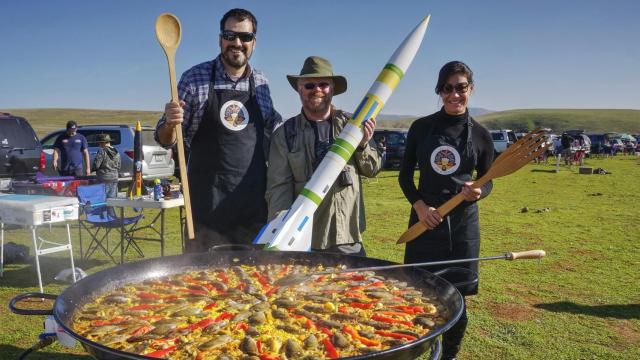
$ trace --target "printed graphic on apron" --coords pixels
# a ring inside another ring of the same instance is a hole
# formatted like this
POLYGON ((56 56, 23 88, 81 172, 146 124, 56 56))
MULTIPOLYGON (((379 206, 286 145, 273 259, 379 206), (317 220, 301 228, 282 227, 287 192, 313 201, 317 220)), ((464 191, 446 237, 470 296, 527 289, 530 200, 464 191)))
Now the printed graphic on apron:
POLYGON ((225 127, 229 129, 234 131, 238 131, 244 129, 249 122, 249 115, 246 109, 242 103, 234 100, 230 100, 223 104, 220 110, 220 117, 221 121, 225 127))
POLYGON ((459 168, 460 164, 460 155, 457 150, 453 147, 448 145, 443 145, 436 148, 431 154, 430 163, 435 172, 441 175, 448 175, 453 173, 459 168))

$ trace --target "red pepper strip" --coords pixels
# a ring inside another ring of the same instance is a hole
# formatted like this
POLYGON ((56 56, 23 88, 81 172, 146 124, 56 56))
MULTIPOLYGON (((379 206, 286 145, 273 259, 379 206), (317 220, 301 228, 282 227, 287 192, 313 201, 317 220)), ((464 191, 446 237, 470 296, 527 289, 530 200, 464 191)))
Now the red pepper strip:
POLYGON ((173 351, 178 347, 174 345, 162 350, 158 350, 147 354, 144 354, 145 356, 157 358, 162 358, 167 355, 173 351))
POLYGON ((268 297, 269 296, 270 296, 277 291, 280 287, 279 286, 275 286, 271 288, 264 294, 268 297))
POLYGON ((239 330, 243 330, 244 331, 248 329, 249 325, 245 322, 240 322, 236 325, 235 329, 239 330))
POLYGON ((141 316, 140 318, 141 320, 152 321, 156 321, 164 318, 164 316, 160 315, 151 315, 149 316, 141 316))
POLYGON ((401 324, 405 325, 412 328, 413 324, 409 321, 403 320, 399 320, 380 315, 374 315, 370 318, 373 320, 393 324, 401 324))
POLYGON ((388 316, 396 316, 405 318, 406 317, 407 317, 411 315, 403 312, 384 311, 381 311, 376 313, 388 316))
POLYGON ((196 295, 202 295, 206 296, 210 294, 208 292, 203 290, 187 289, 180 289, 181 292, 196 295))
MULTIPOLYGON (((352 286, 354 287, 350 287, 347 291, 347 293, 353 293, 357 291, 361 290, 365 288, 364 286, 352 286)), ((359 296, 357 297, 363 297, 361 296, 363 295, 359 296)))
POLYGON ((204 360, 204 353, 200 352, 198 352, 194 360, 204 360))
POLYGON ((325 347, 327 354, 327 356, 331 359, 336 359, 340 357, 340 356, 337 350, 328 338, 323 338, 322 342, 325 347))
POLYGON ((188 329, 192 331, 199 329, 204 328, 216 322, 217 321, 209 318, 205 319, 204 319, 194 324, 187 326, 188 329))
POLYGON ((326 275, 322 275, 318 277, 315 281, 316 282, 321 282, 325 280, 326 279, 326 275))
POLYGON ((256 342, 256 346, 259 354, 262 354, 263 352, 261 340, 258 339, 256 342))
POLYGON ((144 325, 142 326, 130 334, 132 336, 139 336, 147 333, 151 331, 155 327, 148 325, 144 325))
POLYGON ((203 308, 203 311, 206 311, 216 307, 217 305, 217 303, 215 302, 213 302, 207 305, 203 308))
POLYGON ((339 312, 344 313, 348 313, 349 311, 348 307, 346 306, 339 306, 338 309, 339 312))
POLYGON ((424 307, 418 306, 404 306, 399 305, 395 306, 391 306, 391 308, 410 314, 414 314, 423 313, 425 312, 424 307))
POLYGON ((416 340, 417 338, 413 336, 406 334, 397 333, 386 331, 380 330, 376 330, 375 333, 382 336, 399 339, 406 339, 410 341, 416 340))
POLYGON ((319 330, 324 333, 330 337, 334 335, 333 334, 328 328, 324 327, 320 327, 319 330))
POLYGON ((363 294, 359 292, 352 291, 348 291, 343 294, 347 297, 360 298, 365 298, 367 297, 363 294))
POLYGON ((224 283, 224 284, 228 284, 229 283, 229 279, 225 273, 223 272, 218 272, 217 275, 218 279, 224 283))
POLYGON ((259 356, 260 360, 280 360, 280 357, 276 355, 264 354, 262 354, 259 356))
POLYGON ((279 274, 280 277, 284 276, 288 274, 290 270, 290 265, 284 265, 282 269, 279 274))
POLYGON ((170 302, 176 300, 178 300, 180 297, 177 295, 170 295, 163 298, 164 303, 165 302, 170 302))
POLYGON ((247 285, 244 283, 240 283, 239 285, 238 283, 237 289, 241 291, 245 291, 243 290, 245 289, 247 285))
POLYGON ((269 284, 269 282, 267 278, 258 272, 256 270, 253 274, 261 284, 263 286, 268 286, 269 284))
POLYGON ((148 300, 155 300, 162 299, 162 295, 146 292, 138 292, 136 295, 138 298, 148 300))
POLYGON ((350 304, 352 308, 353 307, 361 309, 372 309, 375 305, 376 304, 370 303, 363 303, 357 302, 353 302, 350 304))
POLYGON ((92 322, 92 326, 97 327, 111 325, 115 325, 125 321, 125 317, 117 316, 110 320, 96 320, 92 322))
POLYGON ((361 281, 366 280, 366 276, 364 275, 359 275, 355 274, 347 277, 349 280, 356 281, 361 281))
POLYGON ((311 320, 307 318, 305 322, 305 327, 308 329, 316 329, 316 324, 311 320))
POLYGON ((382 281, 378 281, 365 285, 366 288, 373 287, 379 287, 384 286, 384 282, 382 281))
POLYGON ((364 345, 369 346, 373 346, 375 347, 381 345, 379 341, 371 339, 366 338, 358 334, 358 332, 352 328, 347 325, 346 324, 343 328, 343 332, 350 334, 353 338, 358 340, 359 341, 364 345))
POLYGON ((219 322, 225 320, 232 319, 236 316, 235 315, 227 312, 224 312, 217 316, 213 321, 214 322, 219 322))

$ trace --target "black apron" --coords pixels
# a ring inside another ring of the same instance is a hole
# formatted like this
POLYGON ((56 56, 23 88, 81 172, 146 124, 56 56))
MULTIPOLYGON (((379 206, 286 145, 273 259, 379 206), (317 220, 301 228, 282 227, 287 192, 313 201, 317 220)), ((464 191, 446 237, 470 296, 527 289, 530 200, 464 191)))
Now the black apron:
POLYGON ((196 225, 196 240, 200 240, 198 234, 199 228, 206 231, 212 230, 229 238, 235 243, 251 243, 261 226, 267 221, 267 207, 265 198, 266 184, 266 167, 264 147, 264 122, 257 102, 254 78, 250 76, 249 92, 225 89, 214 90, 215 74, 215 61, 210 82, 208 104, 198 129, 191 143, 188 168, 193 214, 196 225), (247 232, 246 229, 256 229, 247 232))
MULTIPOLYGON (((422 172, 419 183, 418 189, 423 199, 427 205, 437 208, 461 191, 464 182, 471 181, 473 172, 477 163, 477 155, 472 144, 472 125, 469 117, 466 124, 467 130, 467 139, 462 138, 454 139, 441 135, 432 136, 434 124, 425 138, 417 147, 418 164, 422 172), (459 155, 459 159, 455 158, 455 153, 446 147, 454 147, 459 155), (459 162, 458 168, 454 172, 449 173, 455 166, 455 162, 459 162), (432 166, 432 162, 438 164, 439 173, 432 166)), ((406 245, 404 263, 410 263, 470 258, 479 257, 480 239, 478 209, 476 203, 464 201, 444 218, 442 223, 433 230, 428 230, 416 239, 406 245)), ((477 293, 477 284, 458 289, 465 295, 472 295, 477 293)), ((453 265, 478 272, 478 263, 474 262, 453 265)), ((417 215, 412 207, 410 218, 410 226, 419 221, 417 215)), ((450 266, 430 266, 425 269, 433 272, 450 266)), ((470 281, 471 277, 463 277, 459 281, 470 281)))

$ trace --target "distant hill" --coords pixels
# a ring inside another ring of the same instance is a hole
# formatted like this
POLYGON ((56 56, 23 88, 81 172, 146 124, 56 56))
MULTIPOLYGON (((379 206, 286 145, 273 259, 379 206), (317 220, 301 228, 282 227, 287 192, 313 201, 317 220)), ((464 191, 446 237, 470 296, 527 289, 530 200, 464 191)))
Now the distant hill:
POLYGON ((636 134, 640 133, 640 110, 618 109, 521 109, 496 112, 476 117, 477 120, 490 129, 497 129, 504 128, 516 130, 521 129, 527 129, 531 130, 537 127, 550 128, 556 133, 571 129, 582 129, 590 133, 620 132, 636 134))
MULTIPOLYGON (((490 129, 507 128, 515 130, 524 129, 532 129, 539 126, 551 128, 554 132, 559 133, 568 129, 583 129, 588 132, 601 133, 612 131, 636 134, 640 133, 640 110, 612 109, 521 109, 487 113, 473 116, 490 129)), ((6 112, 25 117, 32 125, 40 137, 52 131, 63 128, 68 120, 76 120, 80 125, 97 124, 129 124, 134 125, 138 119, 145 125, 154 126, 162 114, 161 112, 128 110, 63 109, 0 109, 0 112, 6 112)), ((413 115, 391 115, 381 114, 378 120, 378 126, 386 128, 407 128, 419 116, 413 115)), ((471 112, 479 110, 489 110, 478 108, 471 108, 471 112)))
POLYGON ((21 116, 27 119, 34 129, 39 137, 41 137, 55 130, 64 128, 68 120, 75 120, 79 125, 102 124, 128 124, 135 125, 136 121, 141 121, 142 125, 154 126, 162 115, 162 112, 126 110, 107 110, 85 109, 51 109, 44 108, 40 109, 0 109, 0 112, 8 112, 14 115, 21 116))

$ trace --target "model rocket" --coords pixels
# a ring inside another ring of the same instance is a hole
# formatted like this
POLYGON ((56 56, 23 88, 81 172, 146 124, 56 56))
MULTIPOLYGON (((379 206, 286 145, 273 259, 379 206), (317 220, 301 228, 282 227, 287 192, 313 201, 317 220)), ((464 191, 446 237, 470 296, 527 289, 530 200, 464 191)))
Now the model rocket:
POLYGON ((254 241, 257 244, 266 244, 265 249, 270 250, 295 251, 308 251, 311 247, 311 238, 313 218, 314 213, 332 186, 339 174, 353 154, 363 137, 362 123, 371 118, 375 118, 399 83, 415 56, 424 37, 430 16, 427 16, 419 23, 396 50, 382 70, 354 113, 352 118, 336 139, 306 185, 288 210, 280 214, 263 228, 254 241))
POLYGON ((134 154, 133 161, 132 182, 129 194, 130 198, 139 197, 141 196, 142 184, 142 149, 141 136, 142 130, 140 121, 137 121, 135 130, 134 135, 134 154))

